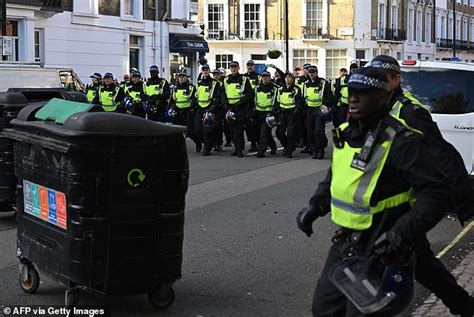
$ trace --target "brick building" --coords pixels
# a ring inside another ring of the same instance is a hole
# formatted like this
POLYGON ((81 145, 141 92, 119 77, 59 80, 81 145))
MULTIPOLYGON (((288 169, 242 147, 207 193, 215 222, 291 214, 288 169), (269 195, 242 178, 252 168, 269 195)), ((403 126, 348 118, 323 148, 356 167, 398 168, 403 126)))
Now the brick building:
POLYGON ((155 64, 159 66, 164 77, 168 78, 179 68, 185 68, 193 77, 198 69, 198 53, 207 51, 207 43, 199 36, 200 28, 194 23, 197 19, 197 2, 189 0, 33 0, 7 0, 7 35, 11 43, 7 57, 9 61, 39 62, 48 66, 73 67, 81 78, 88 82, 88 76, 94 72, 112 72, 119 80, 132 66, 137 68, 146 75, 149 66, 155 64))
POLYGON ((435 59, 434 30, 431 23, 434 18, 434 2, 429 0, 289 0, 289 52, 284 52, 283 56, 276 60, 268 60, 265 55, 269 49, 277 48, 284 51, 284 19, 285 13, 283 0, 199 0, 200 8, 200 20, 206 25, 206 37, 210 46, 209 62, 213 65, 227 67, 229 61, 233 59, 244 63, 247 59, 254 59, 258 64, 272 63, 284 68, 285 54, 289 54, 290 69, 307 62, 317 64, 321 75, 329 79, 336 77, 340 67, 348 67, 351 61, 365 62, 379 54, 387 54, 399 59, 435 59))

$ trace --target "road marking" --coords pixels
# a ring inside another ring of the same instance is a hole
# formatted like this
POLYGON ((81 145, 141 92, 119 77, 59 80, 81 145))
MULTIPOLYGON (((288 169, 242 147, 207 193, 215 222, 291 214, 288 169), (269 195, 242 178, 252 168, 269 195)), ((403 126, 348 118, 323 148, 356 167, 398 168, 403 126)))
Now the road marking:
MULTIPOLYGON (((258 152, 251 152, 247 154, 245 155, 247 156, 251 156, 256 154, 258 152)), ((284 149, 283 147, 279 147, 281 148, 277 148, 277 151, 284 149)), ((272 150, 266 150, 267 153, 271 151, 272 150)))
POLYGON ((443 256, 460 240, 470 229, 474 227, 474 220, 473 220, 450 242, 442 251, 438 253, 437 258, 441 258, 443 256))

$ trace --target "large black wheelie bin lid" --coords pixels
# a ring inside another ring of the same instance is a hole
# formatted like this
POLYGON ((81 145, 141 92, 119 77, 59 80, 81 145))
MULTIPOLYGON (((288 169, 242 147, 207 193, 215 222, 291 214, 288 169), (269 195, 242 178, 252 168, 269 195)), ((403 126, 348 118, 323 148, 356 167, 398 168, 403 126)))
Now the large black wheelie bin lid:
POLYGON ((108 112, 104 112, 101 107, 59 99, 53 99, 41 107, 33 105, 26 107, 20 111, 17 118, 11 121, 13 129, 4 131, 4 133, 7 137, 18 140, 22 140, 25 138, 19 136, 18 132, 22 131, 29 132, 35 131, 40 134, 51 134, 63 137, 111 136, 163 136, 186 132, 186 127, 181 126, 164 124, 143 119, 132 115, 108 112))

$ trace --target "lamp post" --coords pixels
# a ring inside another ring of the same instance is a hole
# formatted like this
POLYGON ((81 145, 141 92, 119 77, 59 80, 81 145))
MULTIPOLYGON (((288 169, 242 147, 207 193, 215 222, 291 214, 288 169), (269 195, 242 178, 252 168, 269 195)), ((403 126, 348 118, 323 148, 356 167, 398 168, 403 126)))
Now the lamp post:
MULTIPOLYGON (((6 36, 7 30, 7 21, 6 4, 7 0, 0 0, 0 15, 2 22, 1 26, 2 28, 2 40, 3 42, 3 37, 6 36)), ((2 46, 2 51, 0 54, 1 60, 5 60, 8 58, 5 56, 3 56, 3 43, 2 46)))
POLYGON ((452 0, 453 4, 453 41, 452 45, 453 53, 453 57, 456 57, 456 6, 456 0, 452 0))
POLYGON ((286 55, 285 53, 286 63, 286 71, 289 71, 289 22, 288 15, 289 17, 288 6, 288 0, 285 0, 285 47, 286 55))

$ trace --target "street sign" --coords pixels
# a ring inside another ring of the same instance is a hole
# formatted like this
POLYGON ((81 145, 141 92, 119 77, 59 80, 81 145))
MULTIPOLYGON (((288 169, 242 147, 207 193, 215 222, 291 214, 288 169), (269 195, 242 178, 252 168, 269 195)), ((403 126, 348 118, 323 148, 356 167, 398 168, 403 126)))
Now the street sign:
POLYGON ((2 39, 2 52, 3 56, 9 56, 13 55, 13 38, 8 36, 3 36, 2 39))

